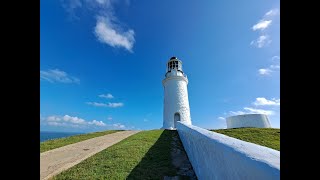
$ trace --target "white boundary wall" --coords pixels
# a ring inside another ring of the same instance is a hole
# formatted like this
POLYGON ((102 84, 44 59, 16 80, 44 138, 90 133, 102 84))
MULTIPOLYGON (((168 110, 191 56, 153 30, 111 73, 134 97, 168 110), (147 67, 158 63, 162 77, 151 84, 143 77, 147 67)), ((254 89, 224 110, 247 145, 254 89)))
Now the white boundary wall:
POLYGON ((178 122, 177 125, 177 129, 185 150, 196 174, 199 180, 238 179, 263 180, 280 179, 280 151, 269 148, 237 139, 221 134, 209 131, 199 127, 178 122))

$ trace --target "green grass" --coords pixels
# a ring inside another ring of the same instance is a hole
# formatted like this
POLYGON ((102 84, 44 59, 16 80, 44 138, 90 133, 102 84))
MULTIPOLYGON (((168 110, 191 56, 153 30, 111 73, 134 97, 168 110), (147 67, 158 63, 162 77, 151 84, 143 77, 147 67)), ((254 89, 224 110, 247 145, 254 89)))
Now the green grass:
POLYGON ((60 138, 52 140, 45 141, 40 143, 40 153, 51 150, 57 148, 67 145, 75 143, 86 140, 92 138, 109 134, 114 133, 121 130, 107 130, 109 131, 97 132, 92 133, 77 135, 64 138, 60 138))
POLYGON ((245 141, 257 144, 271 148, 280 151, 280 129, 272 128, 237 128, 233 129, 228 129, 210 130, 219 133, 245 141))
POLYGON ((164 176, 172 176, 176 175, 176 171, 171 162, 171 157, 170 152, 172 137, 175 133, 173 131, 163 130, 152 130, 148 131, 143 131, 131 136, 85 160, 71 168, 57 175, 53 179, 127 179, 163 179, 164 176))

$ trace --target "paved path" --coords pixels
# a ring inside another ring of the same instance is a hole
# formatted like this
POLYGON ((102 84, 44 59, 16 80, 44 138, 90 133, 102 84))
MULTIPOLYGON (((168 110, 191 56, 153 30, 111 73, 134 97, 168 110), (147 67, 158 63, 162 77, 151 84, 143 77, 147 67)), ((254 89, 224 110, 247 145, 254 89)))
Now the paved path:
POLYGON ((102 136, 90 139, 51 150, 40 154, 40 179, 47 179, 79 163, 89 157, 113 145, 130 136, 139 132, 140 131, 121 131, 118 132, 102 136))

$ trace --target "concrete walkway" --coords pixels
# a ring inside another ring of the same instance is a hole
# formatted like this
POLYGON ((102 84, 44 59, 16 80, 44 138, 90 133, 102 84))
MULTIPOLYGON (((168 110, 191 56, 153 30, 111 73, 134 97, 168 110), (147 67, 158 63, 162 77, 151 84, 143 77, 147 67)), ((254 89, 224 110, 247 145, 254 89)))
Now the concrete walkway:
POLYGON ((51 150, 40 154, 40 179, 47 179, 77 164, 91 156, 113 145, 130 136, 139 132, 140 131, 121 131, 118 132, 102 136, 90 139, 51 150))

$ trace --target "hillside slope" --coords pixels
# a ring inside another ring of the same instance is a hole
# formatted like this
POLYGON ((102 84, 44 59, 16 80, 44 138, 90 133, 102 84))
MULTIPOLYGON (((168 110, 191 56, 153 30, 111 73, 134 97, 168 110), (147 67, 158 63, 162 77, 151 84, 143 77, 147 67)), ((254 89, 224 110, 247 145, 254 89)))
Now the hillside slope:
POLYGON ((271 148, 280 151, 280 129, 272 128, 236 128, 232 129, 226 129, 210 130, 212 131, 226 135, 232 137, 245 141, 257 144, 271 148))

